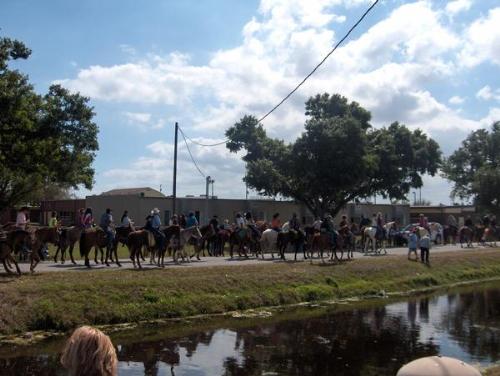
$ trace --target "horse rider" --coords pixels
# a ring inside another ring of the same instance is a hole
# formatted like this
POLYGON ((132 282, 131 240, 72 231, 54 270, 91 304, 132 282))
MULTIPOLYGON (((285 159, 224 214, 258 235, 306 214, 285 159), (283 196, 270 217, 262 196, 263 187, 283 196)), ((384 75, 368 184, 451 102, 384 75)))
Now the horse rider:
POLYGON ((189 212, 188 217, 186 220, 186 228, 194 227, 199 225, 198 221, 194 213, 195 212, 191 212, 193 211, 189 212))
POLYGON ((51 214, 51 218, 50 218, 48 226, 51 228, 55 228, 59 227, 59 222, 57 218, 57 214, 54 210, 51 214))
POLYGON ((490 227, 494 229, 496 229, 497 224, 496 221, 496 217, 495 215, 491 215, 490 218, 490 227))
POLYGON ((464 222, 464 226, 470 228, 473 232, 473 227, 474 227, 472 219, 470 215, 468 215, 464 222))
POLYGON ((282 226, 281 221, 279 217, 280 216, 279 213, 275 213, 273 216, 271 223, 271 229, 277 232, 281 232, 282 231, 281 226, 282 226))
POLYGON ((385 223, 381 212, 378 212, 376 218, 376 224, 377 234, 379 238, 385 237, 385 229, 384 227, 385 223))
POLYGON ((329 214, 328 213, 322 222, 321 228, 321 232, 324 232, 330 235, 331 241, 334 244, 336 244, 336 237, 337 235, 333 221, 333 217, 329 214))
POLYGON ((245 222, 247 227, 251 229, 253 236, 254 234, 254 238, 259 239, 261 234, 260 235, 260 231, 257 228, 250 212, 247 212, 245 215, 245 222))
POLYGON ((86 229, 88 229, 92 227, 94 222, 92 212, 92 210, 89 206, 85 211, 82 221, 82 226, 86 229))
POLYGON ((458 226, 456 218, 451 214, 450 214, 447 219, 447 223, 449 228, 454 232, 458 231, 458 226))
POLYGON ((158 244, 158 249, 163 250, 165 246, 165 242, 166 240, 165 235, 161 230, 161 225, 160 212, 158 208, 154 208, 151 212, 150 230, 152 231, 158 244))
POLYGON ((349 224, 347 220, 347 216, 346 215, 342 215, 341 220, 339 224, 339 229, 341 230, 345 228, 348 228, 349 226, 349 224))
POLYGON ((490 224, 490 216, 488 215, 484 215, 482 219, 482 223, 485 229, 488 228, 489 228, 490 224))
POLYGON ((216 233, 219 227, 218 215, 213 215, 212 219, 209 221, 209 225, 212 226, 214 233, 216 233))
POLYGON ((103 213, 100 219, 100 226, 102 229, 106 234, 108 243, 106 247, 111 248, 114 238, 115 234, 114 233, 112 212, 110 208, 107 208, 105 212, 106 213, 103 213))
POLYGON ((122 227, 130 227, 132 224, 132 222, 128 214, 128 212, 129 211, 125 210, 121 218, 120 223, 122 227))
POLYGON ((22 207, 18 212, 17 214, 15 227, 18 229, 25 230, 29 221, 28 217, 29 209, 26 207, 22 207))
POLYGON ((312 227, 314 232, 317 233, 321 232, 321 229, 323 222, 320 218, 321 217, 316 217, 314 222, 312 223, 312 227))
POLYGON ((358 226, 355 222, 355 219, 353 218, 351 218, 351 222, 350 229, 351 233, 355 234, 355 235, 359 234, 360 230, 358 226))
POLYGON ((429 225, 427 217, 423 216, 425 215, 421 213, 419 216, 419 226, 425 228, 427 231, 431 232, 430 231, 429 225))
POLYGON ((186 228, 187 221, 185 215, 183 214, 182 213, 179 217, 179 226, 182 228, 186 228))
POLYGON ((178 226, 179 224, 179 220, 177 215, 175 213, 171 218, 169 222, 169 225, 172 226, 178 226))
POLYGON ((80 207, 77 221, 77 226, 84 228, 82 227, 84 227, 83 220, 84 222, 85 209, 81 208, 80 207))
POLYGON ((243 217, 240 213, 237 213, 236 216, 235 220, 236 228, 239 229, 243 229, 245 225, 245 221, 243 217))

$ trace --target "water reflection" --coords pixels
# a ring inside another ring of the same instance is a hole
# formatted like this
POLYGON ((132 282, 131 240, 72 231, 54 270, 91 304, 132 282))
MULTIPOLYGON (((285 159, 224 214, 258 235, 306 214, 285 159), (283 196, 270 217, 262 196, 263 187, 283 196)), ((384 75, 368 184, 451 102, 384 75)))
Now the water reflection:
MULTIPOLYGON (((487 363, 497 361, 500 357, 500 287, 456 292, 440 296, 413 298, 405 302, 384 305, 379 303, 369 308, 355 308, 328 312, 321 316, 283 321, 275 323, 264 322, 260 324, 242 328, 230 323, 219 329, 201 331, 172 339, 166 332, 163 339, 147 340, 142 338, 122 340, 116 339, 120 364, 120 375, 221 375, 234 376, 261 375, 393 375, 401 365, 418 357, 439 354, 454 356, 473 363, 487 363)), ((44 350, 19 355, 0 353, 0 374, 17 375, 62 375, 58 363, 58 354, 44 350)))

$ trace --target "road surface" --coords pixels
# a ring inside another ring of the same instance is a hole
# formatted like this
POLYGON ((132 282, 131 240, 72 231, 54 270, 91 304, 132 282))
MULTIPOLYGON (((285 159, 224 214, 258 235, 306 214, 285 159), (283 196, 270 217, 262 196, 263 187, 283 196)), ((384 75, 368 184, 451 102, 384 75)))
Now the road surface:
MULTIPOLYGON (((263 265, 277 263, 282 263, 283 261, 278 259, 276 255, 274 261, 270 254, 266 254, 264 260, 252 257, 248 259, 235 257, 232 261, 229 257, 201 257, 201 261, 194 259, 189 263, 174 264, 171 256, 166 263, 166 268, 191 268, 221 266, 242 265, 263 265)), ((59 263, 57 264, 52 261, 43 261, 35 269, 36 273, 57 272, 69 271, 68 272, 86 271, 89 269, 84 266, 83 261, 79 260, 76 266, 67 261, 63 265, 59 263)), ((485 247, 465 248, 460 248, 460 246, 448 245, 436 246, 431 249, 431 259, 433 254, 447 252, 472 252, 479 249, 485 249, 485 247)), ((393 256, 406 257, 407 253, 407 248, 387 248, 388 255, 375 256, 370 253, 366 255, 360 252, 354 252, 354 259, 374 257, 384 257, 393 256)), ((133 265, 130 259, 121 259, 122 267, 120 268, 113 263, 110 267, 100 264, 96 265, 92 259, 91 263, 92 269, 101 271, 123 269, 133 269, 133 265)), ((20 263, 20 267, 23 273, 29 271, 29 263, 20 263)), ((141 263, 144 269, 157 267, 149 264, 149 260, 147 257, 147 261, 141 263)), ((286 253, 287 262, 293 260, 293 253, 286 253)), ((303 261, 303 257, 300 253, 298 260, 303 261)), ((317 258, 314 262, 320 262, 317 258)))

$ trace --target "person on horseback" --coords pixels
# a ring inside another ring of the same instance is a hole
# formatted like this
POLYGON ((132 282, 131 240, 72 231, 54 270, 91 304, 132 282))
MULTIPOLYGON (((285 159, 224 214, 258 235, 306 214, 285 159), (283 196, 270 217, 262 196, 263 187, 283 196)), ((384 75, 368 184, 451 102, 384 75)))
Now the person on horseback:
POLYGON ((182 229, 186 228, 187 222, 186 218, 184 214, 181 214, 179 217, 179 225, 182 229))
POLYGON ((472 231, 473 229, 473 223, 472 219, 470 215, 468 215, 464 222, 464 226, 470 228, 472 231))
POLYGON ((419 226, 424 228, 428 231, 430 232, 429 224, 428 221, 427 217, 424 216, 424 214, 420 214, 419 217, 419 226))
POLYGON ((339 224, 339 229, 342 230, 343 230, 349 227, 349 224, 347 220, 347 216, 346 215, 342 215, 341 220, 339 224))
POLYGON ((281 226, 282 226, 281 221, 279 217, 279 213, 275 213, 273 216, 271 223, 271 227, 274 231, 279 232, 281 232, 282 231, 281 226))
POLYGON ((243 229, 245 225, 245 221, 243 217, 240 213, 237 213, 235 219, 235 224, 237 229, 243 229))
POLYGON ((113 221, 112 212, 110 208, 107 208, 105 212, 106 213, 103 213, 100 219, 100 226, 102 229, 106 234, 108 243, 107 244, 107 248, 111 248, 113 243, 115 232, 114 234, 113 221))
POLYGON ((128 214, 128 212, 129 211, 125 210, 121 218, 120 222, 122 227, 128 227, 132 225, 132 222, 128 214))
POLYGON ((497 224, 496 221, 496 217, 495 215, 491 215, 490 218, 490 226, 494 229, 496 229, 497 224))
POLYGON ((175 213, 171 218, 169 222, 169 225, 172 226, 178 226, 179 224, 179 220, 177 215, 175 213))
POLYGON ((186 221, 186 228, 194 227, 199 225, 198 221, 194 213, 195 212, 191 212, 193 211, 189 212, 188 217, 186 221))
POLYGON ((314 232, 321 232, 321 229, 323 222, 320 218, 321 217, 316 217, 314 223, 313 221, 312 227, 314 232))
POLYGON ((155 237, 155 239, 158 244, 158 249, 162 251, 165 247, 165 242, 166 240, 165 235, 161 229, 161 225, 160 212, 158 208, 154 208, 151 212, 150 231, 152 231, 155 237))
POLYGON ((245 215, 245 222, 247 227, 250 228, 254 237, 254 238, 259 239, 261 234, 260 235, 260 231, 257 228, 250 212, 247 212, 245 215))
POLYGON ((215 214, 209 222, 209 225, 211 225, 214 231, 214 233, 216 233, 219 227, 218 216, 216 215, 215 214))
POLYGON ((448 216, 447 223, 449 227, 449 228, 455 232, 458 230, 458 226, 456 218, 451 214, 448 216))
POLYGON ((18 212, 16 219, 16 222, 15 227, 22 230, 26 230, 26 227, 29 221, 28 219, 28 215, 29 211, 28 207, 22 207, 18 212))
POLYGON ((376 218, 376 228, 377 230, 376 237, 380 239, 380 238, 384 238, 386 234, 385 233, 385 227, 384 229, 385 222, 384 220, 381 212, 378 212, 376 218))
POLYGON ((51 217, 49 221, 49 227, 53 228, 57 228, 59 226, 59 222, 57 218, 57 214, 54 210, 51 214, 51 217))
POLYGON ((488 228, 489 228, 490 224, 490 216, 488 215, 484 215, 482 219, 482 223, 485 229, 488 228))
POLYGON ((82 222, 83 227, 86 229, 90 228, 92 227, 94 222, 92 212, 92 210, 89 206, 85 211, 82 222))

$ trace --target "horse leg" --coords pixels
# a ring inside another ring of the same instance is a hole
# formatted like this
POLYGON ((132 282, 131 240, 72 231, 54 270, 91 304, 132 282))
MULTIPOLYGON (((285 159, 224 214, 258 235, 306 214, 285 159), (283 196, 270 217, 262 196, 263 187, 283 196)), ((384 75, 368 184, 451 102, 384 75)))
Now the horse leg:
POLYGON ((76 265, 77 264, 74 259, 73 255, 73 251, 75 243, 73 243, 70 245, 69 252, 70 258, 72 262, 72 263, 76 265))
MULTIPOLYGON (((11 262, 16 268, 18 276, 19 275, 21 275, 21 271, 16 260, 15 259, 12 254, 10 254, 7 256, 7 260, 11 262)), ((4 261, 4 267, 5 265, 5 259, 4 261)))
MULTIPOLYGON (((61 249, 60 245, 58 245, 54 256, 54 262, 57 263, 57 258, 59 253, 61 249)), ((61 250, 61 254, 62 256, 62 252, 61 250)))

